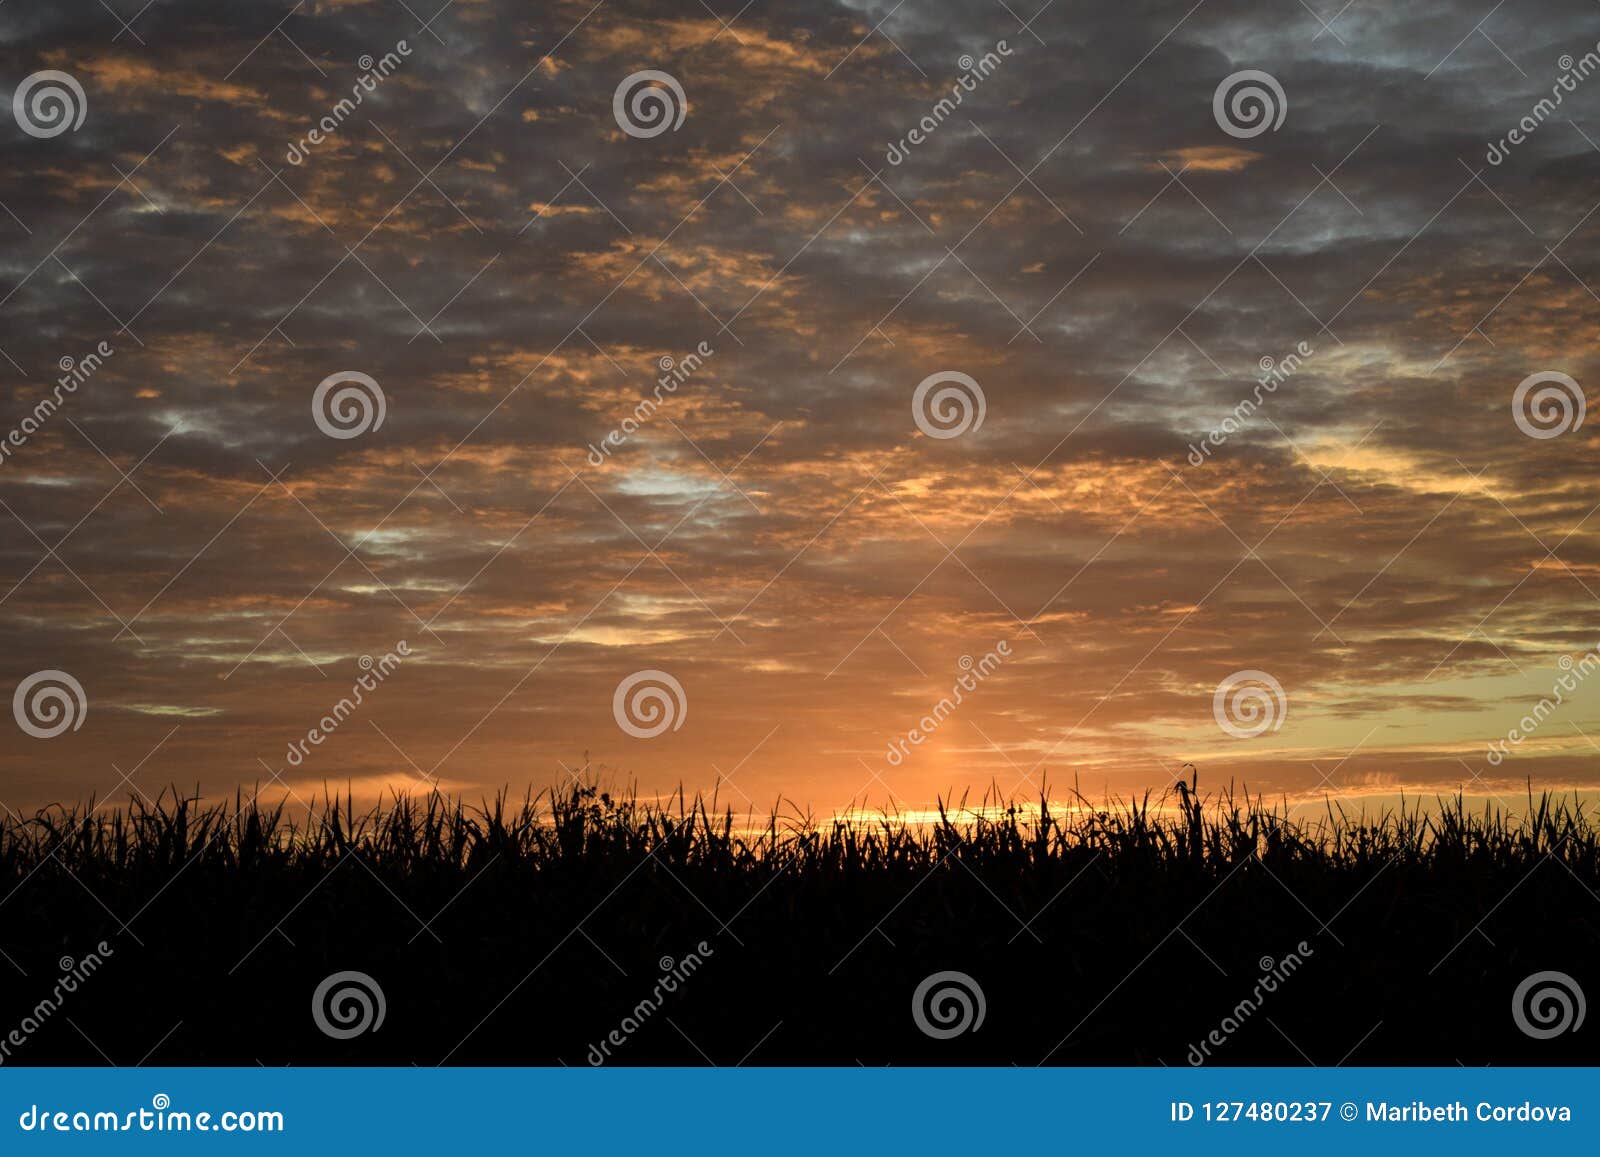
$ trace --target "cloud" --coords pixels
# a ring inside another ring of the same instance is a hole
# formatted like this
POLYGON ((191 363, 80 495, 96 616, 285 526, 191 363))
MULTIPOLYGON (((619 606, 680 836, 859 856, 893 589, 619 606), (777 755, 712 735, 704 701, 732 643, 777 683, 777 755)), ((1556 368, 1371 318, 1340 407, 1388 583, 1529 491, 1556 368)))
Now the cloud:
POLYGON ((0 284, 8 406, 0 418, 0 612, 8 629, 4 686, 46 667, 77 672, 91 700, 88 727, 0 751, 0 796, 13 806, 102 792, 135 763, 141 786, 272 784, 286 750, 360 674, 359 660, 408 639, 415 655, 289 782, 411 787, 562 783, 584 755, 653 791, 682 784, 771 801, 911 803, 974 784, 1031 793, 1048 778, 1121 793, 1164 783, 1191 758, 1206 778, 1296 792, 1538 781, 1591 786, 1592 688, 1492 777, 1481 754, 1600 634, 1589 422, 1554 439, 1526 437, 1511 413, 1517 383, 1540 370, 1595 380, 1598 83, 1564 91, 1560 112, 1495 165, 1485 156, 1593 43, 1586 4, 1558 2, 1535 27, 1452 0, 1317 20, 1259 6, 1045 9, 1025 26, 1000 7, 763 5, 716 19, 657 4, 452 5, 425 27, 382 4, 316 4, 274 26, 252 5, 154 5, 114 41, 105 13, 0 9, 7 77, 61 68, 86 89, 85 127, 51 139, 8 132, 0 284), (672 671, 691 704, 686 727, 648 742, 625 735, 610 714, 616 684, 641 668, 672 671), (1256 741, 1229 737, 1211 716, 1217 683, 1246 668, 1272 672, 1289 697, 1284 726, 1256 741), (687 94, 683 127, 643 139, 618 128, 611 99, 625 76, 666 70, 687 94), (1216 86, 1244 68, 1271 72, 1287 96, 1282 128, 1239 139, 1214 119, 1216 86), (325 436, 312 413, 317 383, 347 369, 371 375, 385 396, 384 422, 349 440, 325 436), (883 756, 977 656, 1005 640, 1016 656, 900 767, 883 756), (912 414, 917 384, 950 369, 979 383, 986 417, 959 438, 930 437, 912 414), (298 164, 286 152, 358 88, 363 98, 298 164), (410 55, 369 91, 360 61, 405 39, 410 55), (886 152, 955 90, 962 96, 897 164, 886 152), (1003 63, 967 89, 960 61, 1005 40, 1003 63), (59 380, 103 340, 116 352, 70 389, 59 380), (597 466, 589 450, 630 424, 597 466))

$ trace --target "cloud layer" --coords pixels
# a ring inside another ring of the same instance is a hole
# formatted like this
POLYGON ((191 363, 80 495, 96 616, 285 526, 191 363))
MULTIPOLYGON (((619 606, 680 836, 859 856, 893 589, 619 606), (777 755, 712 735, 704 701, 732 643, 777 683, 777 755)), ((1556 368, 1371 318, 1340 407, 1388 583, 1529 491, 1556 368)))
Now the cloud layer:
POLYGON ((434 16, 395 0, 269 5, 175 1, 118 17, 102 7, 0 9, 4 91, 47 69, 73 77, 87 106, 81 128, 41 137, 15 112, 1 130, 6 455, 0 461, 0 678, 9 690, 40 669, 71 673, 88 701, 79 729, 0 744, 0 798, 13 806, 180 786, 479 790, 559 783, 591 761, 650 790, 714 789, 732 806, 920 805, 950 789, 1033 793, 1046 781, 1124 793, 1165 784, 1184 762, 1269 792, 1592 784, 1599 714, 1580 659, 1600 642, 1592 425, 1541 438, 1594 377, 1600 277, 1600 19, 1591 3, 1351 5, 1338 13, 1210 1, 1016 9, 994 4, 447 4, 434 16), (676 729, 641 739, 618 726, 613 693, 637 670, 666 671, 683 689, 676 729), (678 82, 680 128, 626 132, 613 104, 624 79, 647 69, 678 82), (1240 670, 1272 675, 1274 726, 1246 739, 1218 726, 1214 692, 1240 670), (319 382, 354 371, 378 384, 383 420, 351 438, 314 398, 319 382), (1258 132, 1213 99, 1229 76, 1266 72, 1283 122, 1258 132), (1498 766, 1485 753, 1567 677, 1574 684, 1498 766), (345 718, 339 702, 402 639, 411 653, 345 718), (952 372, 965 399, 914 408, 919 382, 952 372), (288 749, 336 710, 338 727, 293 765, 288 749))

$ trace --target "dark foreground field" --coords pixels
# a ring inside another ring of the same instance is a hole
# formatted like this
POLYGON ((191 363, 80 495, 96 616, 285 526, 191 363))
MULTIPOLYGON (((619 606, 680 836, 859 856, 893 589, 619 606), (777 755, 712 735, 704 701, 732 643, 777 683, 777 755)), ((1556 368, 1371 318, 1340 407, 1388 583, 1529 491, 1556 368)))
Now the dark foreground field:
POLYGON ((733 818, 692 804, 657 811, 585 789, 515 808, 464 809, 440 799, 400 800, 366 816, 332 803, 307 822, 247 806, 203 809, 179 800, 89 814, 53 811, 0 828, 0 1061, 9 1064, 910 1064, 1559 1064, 1600 1062, 1600 1025, 1578 1022, 1583 991, 1600 995, 1600 836, 1579 807, 1533 798, 1517 823, 1444 801, 1417 812, 1296 825, 1257 802, 1196 804, 1184 785, 1167 800, 975 823, 953 808, 945 825, 910 828, 890 822, 744 833, 733 818), (1518 985, 1544 971, 1567 975, 1530 984, 1514 1010, 1518 985))

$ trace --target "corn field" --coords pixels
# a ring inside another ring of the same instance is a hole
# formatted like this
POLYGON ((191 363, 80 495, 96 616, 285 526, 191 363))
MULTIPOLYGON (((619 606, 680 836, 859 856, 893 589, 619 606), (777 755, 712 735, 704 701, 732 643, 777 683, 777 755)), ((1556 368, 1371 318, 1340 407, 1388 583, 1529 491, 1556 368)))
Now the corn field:
POLYGON ((1095 804, 1083 799, 942 804, 937 822, 742 815, 681 793, 666 803, 614 796, 593 783, 474 807, 439 795, 393 798, 366 810, 333 796, 308 809, 167 795, 114 808, 54 808, 0 822, 0 1031, 29 1022, 6 1064, 1062 1064, 1595 1064, 1600 1025, 1540 1038, 1519 1028, 1512 997, 1526 976, 1553 969, 1600 994, 1600 835, 1579 802, 1548 795, 1473 812, 1456 796, 1365 816, 1333 803, 1314 820, 1231 790, 1203 798, 1191 780, 1164 795, 1095 804), (366 974, 382 991, 382 1023, 350 1037, 329 1035, 312 1011, 319 983, 345 970, 366 974), (981 993, 982 1021, 954 1035, 929 1034, 913 1005, 920 983, 939 972, 963 973, 981 993), (62 968, 104 942, 110 953, 92 976, 42 1010, 62 968))

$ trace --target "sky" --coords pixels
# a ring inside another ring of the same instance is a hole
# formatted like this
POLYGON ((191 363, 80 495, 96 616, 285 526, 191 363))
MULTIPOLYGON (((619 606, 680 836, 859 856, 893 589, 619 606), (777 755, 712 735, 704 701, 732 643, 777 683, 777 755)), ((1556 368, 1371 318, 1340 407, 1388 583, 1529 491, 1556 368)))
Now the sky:
POLYGON ((589 774, 651 794, 685 787, 737 808, 921 807, 942 795, 1159 792, 1191 761, 1203 783, 1299 797, 1600 787, 1600 614, 1593 424, 1581 419, 1600 316, 1600 9, 1586 0, 1097 3, 1066 0, 510 4, 502 0, 14 3, 0 8, 0 383, 0 685, 13 699, 0 747, 0 800, 8 809, 181 790, 207 795, 535 791, 589 774))

